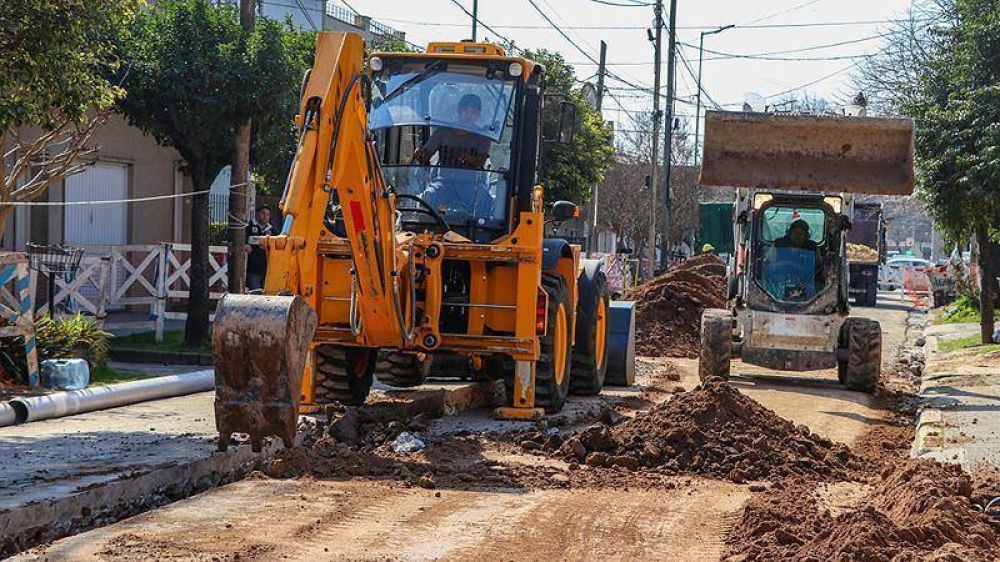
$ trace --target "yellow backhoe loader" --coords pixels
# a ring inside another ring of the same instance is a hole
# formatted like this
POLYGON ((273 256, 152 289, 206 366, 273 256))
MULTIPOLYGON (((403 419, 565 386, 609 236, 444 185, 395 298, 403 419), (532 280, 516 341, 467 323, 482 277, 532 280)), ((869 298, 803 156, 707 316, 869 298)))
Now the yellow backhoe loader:
POLYGON ((495 411, 502 418, 533 419, 561 409, 568 393, 599 394, 604 382, 610 356, 620 357, 618 369, 630 369, 632 342, 611 336, 611 317, 622 318, 616 332, 631 334, 631 308, 612 316, 604 274, 597 260, 582 260, 578 246, 545 235, 546 213, 557 223, 577 215, 577 205, 562 200, 546 207, 543 187, 535 182, 542 143, 571 141, 576 108, 567 102, 545 103, 545 67, 491 44, 471 42, 431 43, 425 53, 374 53, 365 60, 365 44, 357 34, 318 33, 314 66, 304 81, 298 124, 298 149, 280 204, 285 219, 279 234, 257 240, 269 253, 264 295, 226 295, 217 311, 212 335, 217 387, 215 409, 222 450, 234 432, 248 433, 255 451, 265 436, 275 435, 291 446, 298 415, 334 401, 361 405, 369 394, 374 376, 392 387, 419 386, 429 374, 504 380, 509 403, 495 411), (542 123, 552 123, 553 139, 545 139, 542 123), (609 350, 611 340, 625 349, 609 350))

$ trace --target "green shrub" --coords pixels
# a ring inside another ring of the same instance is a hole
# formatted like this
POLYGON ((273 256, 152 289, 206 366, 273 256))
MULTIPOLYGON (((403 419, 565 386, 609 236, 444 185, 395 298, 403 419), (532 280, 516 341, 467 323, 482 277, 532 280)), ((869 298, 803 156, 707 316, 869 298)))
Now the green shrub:
MULTIPOLYGON (((54 320, 46 316, 37 319, 35 324, 38 361, 54 358, 83 358, 87 361, 91 371, 103 368, 107 362, 110 334, 99 329, 93 318, 78 314, 72 317, 54 320)), ((0 378, 27 383, 27 367, 22 337, 0 338, 0 378)))
POLYGON ((100 330, 92 317, 77 314, 75 316, 57 320, 53 320, 47 316, 36 320, 35 328, 40 360, 55 358, 82 358, 87 360, 91 369, 101 368, 106 364, 111 334, 100 330))
POLYGON ((964 293, 959 295, 955 301, 951 304, 946 312, 936 320, 936 323, 942 324, 961 323, 977 323, 981 321, 981 305, 978 295, 964 293))
POLYGON ((228 223, 224 222, 211 222, 209 225, 209 245, 224 245, 228 244, 229 237, 228 230, 228 223))

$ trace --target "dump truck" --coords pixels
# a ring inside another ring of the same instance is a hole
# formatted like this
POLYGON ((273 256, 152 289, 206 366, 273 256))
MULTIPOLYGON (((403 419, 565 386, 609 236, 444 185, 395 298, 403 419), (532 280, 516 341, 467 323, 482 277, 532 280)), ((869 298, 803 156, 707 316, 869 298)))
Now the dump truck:
POLYGON ((873 392, 881 370, 881 328, 874 319, 850 316, 847 243, 855 212, 854 194, 909 195, 914 187, 914 129, 912 120, 879 118, 709 111, 706 116, 701 185, 738 187, 733 217, 734 239, 737 246, 728 271, 728 309, 706 309, 702 315, 699 369, 700 377, 729 377, 731 356, 736 355, 747 363, 780 370, 805 371, 837 367, 839 381, 851 390, 873 392))
POLYGON ((879 270, 886 258, 886 225, 880 203, 855 203, 853 215, 847 237, 847 257, 849 265, 849 292, 858 306, 875 306, 877 301, 879 270))
POLYGON ((576 205, 567 201, 547 202, 537 174, 542 147, 571 141, 576 118, 573 104, 546 95, 546 67, 523 57, 509 56, 500 46, 478 42, 433 42, 422 53, 376 52, 366 57, 364 41, 358 34, 317 33, 315 63, 303 83, 298 117, 298 148, 280 203, 285 218, 280 233, 257 240, 269 253, 264 295, 225 295, 216 314, 212 340, 216 377, 215 415, 223 450, 234 433, 248 433, 255 451, 265 436, 279 436, 289 447, 294 441, 298 413, 318 410, 328 403, 363 404, 376 378, 393 387, 416 387, 432 375, 503 381, 508 402, 494 411, 501 418, 534 419, 561 409, 568 394, 592 395, 601 392, 609 368, 631 370, 632 306, 610 302, 601 261, 581 259, 579 246, 543 235, 547 222, 568 220, 579 213, 576 205))

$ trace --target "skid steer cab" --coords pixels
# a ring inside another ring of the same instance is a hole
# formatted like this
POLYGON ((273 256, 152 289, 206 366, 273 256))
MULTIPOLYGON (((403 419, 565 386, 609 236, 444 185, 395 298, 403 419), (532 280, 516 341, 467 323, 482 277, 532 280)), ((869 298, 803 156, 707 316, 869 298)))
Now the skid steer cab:
MULTIPOLYGON (((581 259, 580 248, 562 239, 545 237, 546 207, 555 221, 577 214, 570 202, 545 203, 545 189, 536 180, 542 143, 570 142, 576 118, 573 104, 545 102, 546 68, 532 61, 507 55, 502 48, 482 42, 431 43, 424 53, 374 53, 365 60, 363 40, 356 34, 318 33, 314 67, 306 79, 298 118, 299 146, 280 205, 286 219, 280 234, 259 240, 268 250, 268 273, 263 296, 227 295, 220 305, 213 334, 218 387, 216 414, 223 445, 231 432, 249 432, 256 448, 264 435, 293 439, 296 413, 314 411, 328 403, 362 404, 376 379, 391 388, 415 387, 432 376, 504 381, 508 403, 495 412, 505 418, 535 418, 562 408, 568 394, 598 394, 604 384, 610 357, 620 357, 617 370, 629 370, 629 353, 610 353, 612 326, 606 276, 599 261, 581 259), (546 124, 553 124, 552 139, 542 138, 546 124)), ((617 332, 631 333, 631 315, 618 314, 617 332)))
POLYGON ((729 377, 731 356, 738 355, 744 362, 774 369, 804 371, 837 367, 840 382, 850 389, 872 393, 878 382, 881 360, 881 330, 877 321, 851 315, 848 301, 850 284, 846 242, 852 224, 855 192, 905 196, 913 191, 913 126, 910 120, 826 116, 707 112, 702 185, 738 187, 733 212, 735 251, 728 268, 728 309, 707 309, 702 316, 699 375, 729 377))

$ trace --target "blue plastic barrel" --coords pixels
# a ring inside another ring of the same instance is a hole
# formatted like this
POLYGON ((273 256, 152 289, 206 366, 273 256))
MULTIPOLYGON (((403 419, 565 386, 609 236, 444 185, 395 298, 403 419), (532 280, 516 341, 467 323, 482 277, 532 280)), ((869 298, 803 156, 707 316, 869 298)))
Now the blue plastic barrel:
POLYGON ((85 359, 49 359, 41 362, 41 372, 42 384, 47 388, 62 390, 80 390, 86 388, 90 379, 89 367, 85 359))

